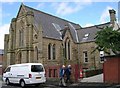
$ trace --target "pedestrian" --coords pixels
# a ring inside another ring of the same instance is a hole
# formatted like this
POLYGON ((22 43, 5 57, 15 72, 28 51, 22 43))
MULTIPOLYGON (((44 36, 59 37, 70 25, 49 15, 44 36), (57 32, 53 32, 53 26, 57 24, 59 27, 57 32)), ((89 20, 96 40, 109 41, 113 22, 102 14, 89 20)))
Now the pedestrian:
POLYGON ((68 66, 65 71, 66 77, 66 81, 64 82, 68 83, 68 80, 70 84, 71 82, 71 77, 70 79, 71 75, 71 65, 68 65, 68 66))
POLYGON ((59 85, 62 86, 66 86, 66 84, 64 80, 65 72, 65 65, 62 65, 62 68, 60 68, 60 74, 59 72, 60 77, 60 81, 59 85))

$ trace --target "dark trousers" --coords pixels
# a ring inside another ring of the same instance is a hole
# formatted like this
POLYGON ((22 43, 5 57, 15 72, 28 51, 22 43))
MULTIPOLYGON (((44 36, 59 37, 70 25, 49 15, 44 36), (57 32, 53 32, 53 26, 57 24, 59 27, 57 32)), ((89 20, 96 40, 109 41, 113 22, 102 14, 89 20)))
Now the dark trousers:
POLYGON ((71 82, 70 75, 67 75, 66 80, 65 82, 68 83, 68 81, 71 82))

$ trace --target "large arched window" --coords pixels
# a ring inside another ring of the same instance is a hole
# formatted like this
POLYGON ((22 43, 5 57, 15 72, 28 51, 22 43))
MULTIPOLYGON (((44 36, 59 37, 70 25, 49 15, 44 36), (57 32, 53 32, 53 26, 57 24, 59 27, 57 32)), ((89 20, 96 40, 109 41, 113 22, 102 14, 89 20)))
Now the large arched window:
POLYGON ((35 52, 36 60, 38 60, 38 49, 39 48, 35 47, 35 52))
POLYGON ((25 62, 29 63, 29 51, 27 49, 26 57, 27 61, 25 62))
POLYGON ((50 61, 51 57, 51 44, 48 44, 48 58, 50 61))
POLYGON ((70 41, 68 41, 68 58, 70 61, 70 55, 71 51, 70 46, 70 41))
POLYGON ((56 52, 55 43, 53 46, 53 51, 52 49, 53 53, 53 60, 57 59, 56 58, 56 52))
POLYGON ((48 46, 48 60, 52 60, 50 59, 55 60, 56 58, 56 45, 54 44, 49 43, 48 46))
POLYGON ((18 55, 18 59, 19 60, 16 62, 20 64, 22 59, 22 56, 21 51, 18 55))
POLYGON ((70 58, 71 54, 71 47, 69 38, 67 38, 65 42, 65 46, 64 55, 66 59, 70 60, 71 56, 70 58))
POLYGON ((14 43, 13 39, 14 41, 14 30, 12 28, 11 33, 11 46, 9 47, 13 48, 14 43))
POLYGON ((19 30, 19 46, 23 46, 24 37, 23 30, 19 30))
POLYGON ((64 51, 64 57, 67 58, 67 42, 65 42, 64 51))

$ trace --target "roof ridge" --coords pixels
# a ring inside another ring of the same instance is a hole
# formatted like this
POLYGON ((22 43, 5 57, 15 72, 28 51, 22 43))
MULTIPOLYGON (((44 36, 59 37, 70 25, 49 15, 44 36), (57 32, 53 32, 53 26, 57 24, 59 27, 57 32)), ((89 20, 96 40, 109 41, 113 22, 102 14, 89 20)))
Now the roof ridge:
POLYGON ((87 27, 83 27, 80 29, 92 28, 93 27, 105 25, 110 23, 111 22, 108 22, 100 24, 87 27))
POLYGON ((78 25, 81 27, 80 25, 73 22, 67 20, 54 15, 44 12, 34 8, 30 7, 26 5, 22 4, 23 5, 26 7, 31 9, 42 13, 56 18, 66 21, 73 24, 78 25))

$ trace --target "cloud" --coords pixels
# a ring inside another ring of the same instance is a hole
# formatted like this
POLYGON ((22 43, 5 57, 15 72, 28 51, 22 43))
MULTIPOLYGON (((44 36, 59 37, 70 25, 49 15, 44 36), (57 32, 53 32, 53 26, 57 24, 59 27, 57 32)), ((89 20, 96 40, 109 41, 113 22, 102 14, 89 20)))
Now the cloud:
POLYGON ((1 2, 119 2, 119 0, 1 0, 1 2))
POLYGON ((107 6, 105 10, 104 8, 104 12, 103 10, 101 17, 100 18, 100 23, 105 23, 110 16, 109 15, 109 10, 114 8, 111 8, 113 7, 107 6))
POLYGON ((42 2, 40 3, 35 7, 38 9, 45 6, 45 3, 42 2))
POLYGON ((13 5, 14 2, 16 2, 16 0, 1 0, 2 3, 5 3, 3 2, 13 5))
POLYGON ((1 0, 1 2, 15 2, 17 0, 1 0))
MULTIPOLYGON (((9 2, 10 4, 13 4, 14 2, 24 2, 25 0, 1 0, 1 2, 9 2)), ((27 1, 27 0, 26 1, 27 1)))
POLYGON ((94 26, 94 24, 90 23, 88 23, 83 27, 87 27, 94 26))
POLYGON ((64 16, 65 15, 71 14, 79 11, 85 6, 90 5, 92 3, 91 0, 86 0, 83 2, 75 2, 77 1, 73 2, 63 2, 55 3, 53 6, 56 11, 56 14, 64 16), (89 2, 88 3, 88 1, 89 1, 89 2), (72 4, 71 5, 71 3, 72 3, 72 4))
POLYGON ((2 7, 0 3, 0 26, 2 23, 2 7))
POLYGON ((0 27, 0 39, 1 37, 0 41, 1 45, 0 43, 0 49, 4 49, 4 35, 9 33, 9 24, 5 24, 1 26, 0 27))
POLYGON ((3 12, 2 17, 10 17, 12 15, 9 13, 4 13, 3 12))
POLYGON ((80 6, 70 6, 69 3, 65 2, 67 3, 62 2, 64 3, 61 3, 58 5, 59 9, 58 7, 56 13, 62 15, 70 14, 76 12, 80 9, 81 9, 80 6))

